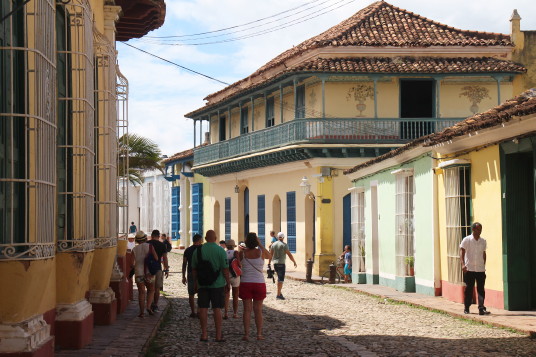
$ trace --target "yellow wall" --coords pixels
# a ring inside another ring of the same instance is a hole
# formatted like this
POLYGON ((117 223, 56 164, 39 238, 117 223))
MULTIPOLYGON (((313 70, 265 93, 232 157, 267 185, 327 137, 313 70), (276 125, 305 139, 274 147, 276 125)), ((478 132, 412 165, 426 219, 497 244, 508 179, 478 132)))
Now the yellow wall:
POLYGON ((501 291, 503 290, 502 263, 502 215, 501 198, 500 175, 500 165, 499 148, 497 144, 486 149, 470 153, 472 190, 474 220, 479 222, 483 225, 482 236, 487 242, 487 256, 486 271, 487 275, 486 288, 501 291))
POLYGON ((79 252, 73 252, 71 253, 58 253, 56 257, 56 268, 57 276, 61 278, 57 282, 56 292, 57 296, 55 301, 59 304, 72 304, 84 299, 86 293, 89 289, 89 276, 93 260, 94 252, 89 252, 85 253, 79 252))
POLYGON ((279 172, 277 166, 273 166, 273 170, 263 175, 253 177, 249 177, 255 170, 239 173, 236 180, 205 185, 204 190, 204 231, 214 228, 214 218, 213 211, 217 201, 219 205, 219 239, 225 239, 225 197, 231 197, 231 238, 238 242, 244 240, 245 232, 243 228, 243 193, 245 188, 249 187, 250 231, 258 232, 258 195, 265 194, 265 238, 268 245, 270 230, 278 230, 278 223, 274 223, 273 198, 277 196, 281 199, 281 231, 287 234, 286 192, 296 191, 296 248, 295 258, 299 265, 298 270, 305 271, 305 261, 311 257, 312 247, 312 230, 307 228, 305 223, 308 218, 312 222, 312 217, 306 217, 305 203, 308 199, 303 193, 300 184, 303 176, 307 176, 311 185, 311 191, 318 196, 315 203, 316 207, 316 239, 317 243, 316 254, 321 250, 329 253, 326 258, 329 263, 334 260, 334 254, 342 253, 343 237, 343 207, 342 200, 343 196, 349 193, 348 188, 352 186, 348 177, 339 172, 338 176, 325 180, 321 185, 313 175, 320 173, 319 168, 306 168, 302 162, 296 164, 296 170, 285 172, 279 172), (322 198, 331 198, 331 204, 321 204, 322 198), (240 188, 240 194, 234 193, 234 188, 237 182, 240 188), (323 242, 321 246, 320 246, 321 237, 323 242))
MULTIPOLYGON (((502 256, 502 213, 501 200, 499 147, 496 145, 469 153, 456 158, 471 160, 471 178, 472 222, 478 221, 483 225, 482 236, 487 241, 486 288, 498 291, 503 291, 502 256)), ((445 219, 445 201, 444 178, 442 171, 438 176, 439 227, 441 258, 441 279, 448 281, 447 246, 445 219)))
POLYGON ((56 281, 55 258, 50 259, 30 261, 0 261, 0 281, 2 281, 2 287, 0 297, 0 320, 3 324, 21 322, 32 316, 42 314, 55 308, 56 298, 56 281))
MULTIPOLYGON (((473 115, 471 108, 473 104, 467 96, 460 95, 464 90, 463 88, 467 86, 478 86, 486 89, 488 93, 488 96, 482 99, 477 105, 476 112, 481 112, 498 105, 498 90, 496 82, 486 82, 476 83, 466 82, 462 83, 448 82, 443 82, 440 89, 441 94, 440 103, 440 109, 441 117, 449 118, 450 117, 467 117, 473 115)), ((512 83, 501 83, 501 103, 513 96, 513 88, 512 83)))
POLYGON ((106 290, 109 286, 113 265, 114 260, 117 253, 117 247, 110 247, 112 248, 95 249, 89 279, 89 290, 106 290))

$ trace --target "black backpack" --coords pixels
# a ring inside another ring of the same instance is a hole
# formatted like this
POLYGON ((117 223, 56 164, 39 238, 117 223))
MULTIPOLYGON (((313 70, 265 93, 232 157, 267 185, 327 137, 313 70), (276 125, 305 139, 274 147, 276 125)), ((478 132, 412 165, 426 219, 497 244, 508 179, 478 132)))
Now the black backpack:
POLYGON ((207 260, 203 260, 202 255, 202 246, 197 249, 197 277, 199 285, 204 286, 208 286, 212 284, 216 281, 220 274, 220 270, 214 271, 211 262, 207 260))

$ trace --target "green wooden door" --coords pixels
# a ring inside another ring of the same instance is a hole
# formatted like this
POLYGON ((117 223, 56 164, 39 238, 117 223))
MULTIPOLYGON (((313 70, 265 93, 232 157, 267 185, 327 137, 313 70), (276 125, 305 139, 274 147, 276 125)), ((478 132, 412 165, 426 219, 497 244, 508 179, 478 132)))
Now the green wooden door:
POLYGON ((505 310, 529 310, 536 309, 536 251, 535 206, 535 160, 536 138, 522 140, 519 144, 510 143, 501 145, 501 168, 503 200, 503 261, 505 310))

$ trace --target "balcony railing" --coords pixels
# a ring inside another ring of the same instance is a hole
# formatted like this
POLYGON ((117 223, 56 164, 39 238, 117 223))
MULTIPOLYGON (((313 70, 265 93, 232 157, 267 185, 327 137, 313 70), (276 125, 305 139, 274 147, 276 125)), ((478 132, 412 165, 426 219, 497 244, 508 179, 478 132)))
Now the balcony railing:
POLYGON ((194 153, 194 166, 270 149, 296 144, 310 143, 325 144, 402 144, 427 134, 441 131, 464 118, 400 118, 332 119, 315 119, 297 119, 278 125, 239 136, 231 139, 206 146, 195 148, 194 153))

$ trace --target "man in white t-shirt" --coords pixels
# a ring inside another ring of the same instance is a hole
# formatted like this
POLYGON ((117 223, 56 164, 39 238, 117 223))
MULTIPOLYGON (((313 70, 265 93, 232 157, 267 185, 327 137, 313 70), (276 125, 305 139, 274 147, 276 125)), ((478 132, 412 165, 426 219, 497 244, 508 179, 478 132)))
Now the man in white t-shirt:
POLYGON ((469 315, 469 308, 472 303, 475 280, 477 285, 478 301, 479 315, 488 315, 489 313, 484 305, 485 293, 485 281, 486 277, 485 270, 487 244, 485 239, 481 238, 482 226, 479 222, 472 223, 472 234, 464 238, 460 245, 460 258, 464 277, 464 281, 466 285, 464 295, 464 313, 469 315))

